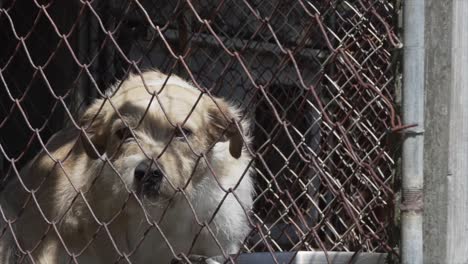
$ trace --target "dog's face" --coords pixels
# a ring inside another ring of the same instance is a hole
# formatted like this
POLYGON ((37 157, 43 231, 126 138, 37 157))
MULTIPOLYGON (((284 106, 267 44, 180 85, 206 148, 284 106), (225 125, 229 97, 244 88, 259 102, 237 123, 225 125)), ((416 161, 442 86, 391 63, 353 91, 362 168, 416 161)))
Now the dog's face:
POLYGON ((86 137, 82 136, 83 147, 88 156, 94 159, 105 153, 114 166, 106 166, 101 177, 111 177, 115 179, 119 176, 128 189, 135 191, 140 198, 155 201, 171 198, 180 188, 189 193, 203 177, 212 176, 208 163, 213 157, 212 147, 216 144, 225 144, 232 156, 239 159, 242 149, 242 138, 236 125, 232 122, 238 119, 236 112, 223 100, 210 97, 193 88, 168 84, 164 88, 147 86, 151 90, 149 92, 141 82, 127 82, 106 102, 101 100, 92 105, 81 118, 81 125, 87 130, 86 137), (156 97, 149 93, 155 92, 156 97))

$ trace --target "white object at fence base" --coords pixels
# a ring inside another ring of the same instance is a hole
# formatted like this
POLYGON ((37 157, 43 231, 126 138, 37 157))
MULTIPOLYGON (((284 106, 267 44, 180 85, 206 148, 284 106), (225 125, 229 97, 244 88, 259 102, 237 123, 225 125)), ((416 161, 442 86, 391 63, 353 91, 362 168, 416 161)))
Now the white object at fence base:
MULTIPOLYGON (((327 255, 323 252, 302 251, 298 252, 280 252, 274 253, 277 263, 282 264, 326 264, 386 264, 387 253, 359 253, 355 254, 355 252, 327 252, 327 255), (326 259, 328 254, 328 260, 326 259)), ((271 253, 267 252, 262 252, 260 253, 256 253, 242 254, 235 259, 237 264, 265 264, 276 263, 271 253)), ((212 259, 221 262, 216 256, 212 259)))

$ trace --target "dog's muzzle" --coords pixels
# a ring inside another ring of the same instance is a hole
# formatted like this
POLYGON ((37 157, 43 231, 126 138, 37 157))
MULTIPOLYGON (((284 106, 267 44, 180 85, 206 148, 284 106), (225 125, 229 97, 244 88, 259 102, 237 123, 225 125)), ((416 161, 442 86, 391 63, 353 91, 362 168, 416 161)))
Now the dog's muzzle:
POLYGON ((160 190, 163 178, 163 173, 153 162, 149 161, 144 161, 136 166, 134 173, 136 189, 137 193, 140 197, 155 198, 160 194, 160 190))

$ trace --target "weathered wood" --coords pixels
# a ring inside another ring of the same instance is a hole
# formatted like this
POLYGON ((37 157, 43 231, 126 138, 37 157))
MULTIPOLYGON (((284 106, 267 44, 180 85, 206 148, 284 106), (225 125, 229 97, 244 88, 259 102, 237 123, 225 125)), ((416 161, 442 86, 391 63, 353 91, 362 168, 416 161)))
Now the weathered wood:
POLYGON ((449 113, 452 60, 451 56, 452 36, 451 28, 452 6, 452 1, 426 0, 425 15, 425 48, 426 52, 425 65, 425 84, 426 104, 425 108, 424 181, 424 219, 423 223, 424 257, 425 263, 447 263, 447 252, 445 244, 447 240, 447 188, 449 137, 449 113))
POLYGON ((468 263, 468 226, 466 222, 468 218, 468 14, 468 1, 464 0, 454 0, 453 5, 452 36, 452 75, 450 107, 449 160, 448 187, 448 212, 447 235, 447 259, 446 263, 468 263))
POLYGON ((468 217, 468 92, 468 18, 468 1, 456 0, 449 1, 426 0, 426 81, 426 99, 425 172, 425 198, 424 235, 425 263, 468 263, 468 226, 465 222, 468 217))

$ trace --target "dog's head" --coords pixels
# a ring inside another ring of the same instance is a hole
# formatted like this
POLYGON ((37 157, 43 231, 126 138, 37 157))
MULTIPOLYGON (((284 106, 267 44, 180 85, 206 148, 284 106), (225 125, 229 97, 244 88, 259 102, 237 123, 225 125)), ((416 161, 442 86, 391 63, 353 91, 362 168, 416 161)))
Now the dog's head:
POLYGON ((205 175, 210 175, 213 171, 208 163, 215 159, 219 159, 214 151, 224 152, 223 162, 238 158, 242 155, 243 141, 238 112, 224 100, 203 94, 188 83, 176 77, 170 80, 163 86, 165 79, 159 73, 146 73, 141 76, 133 76, 121 83, 109 100, 101 99, 90 106, 80 119, 80 124, 87 133, 81 135, 81 142, 84 150, 90 158, 96 159, 105 154, 112 162, 112 166, 107 166, 102 174, 119 174, 123 182, 132 189, 141 197, 157 201, 161 198, 169 198, 178 190, 190 191, 205 175))

